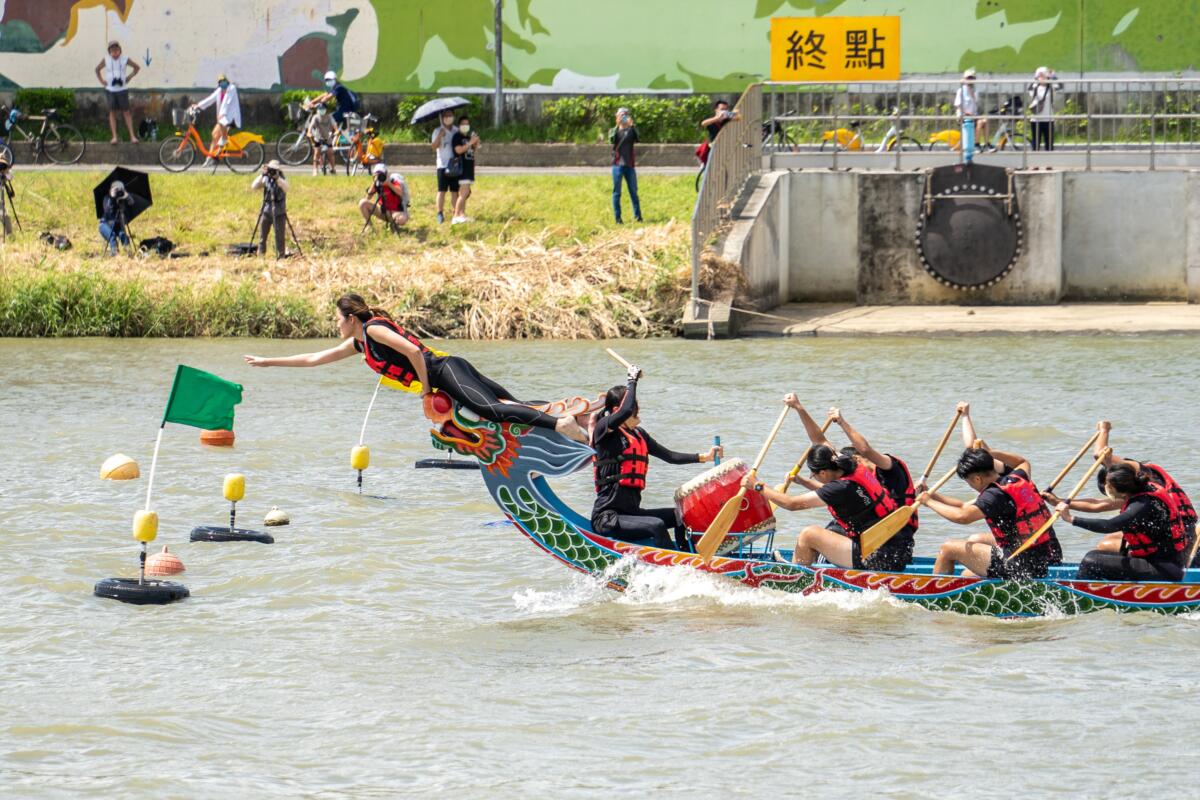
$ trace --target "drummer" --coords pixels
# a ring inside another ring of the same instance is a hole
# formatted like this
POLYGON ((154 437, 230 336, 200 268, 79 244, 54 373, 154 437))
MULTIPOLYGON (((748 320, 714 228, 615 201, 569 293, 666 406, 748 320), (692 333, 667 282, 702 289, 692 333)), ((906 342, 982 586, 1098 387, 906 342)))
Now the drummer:
POLYGON ((675 508, 641 509, 642 493, 646 485, 649 455, 671 464, 706 463, 723 454, 723 448, 714 445, 707 453, 681 453, 666 449, 641 428, 636 390, 641 371, 637 366, 629 366, 626 386, 614 386, 605 394, 604 405, 592 427, 591 443, 596 452, 594 463, 594 480, 596 496, 591 518, 593 532, 636 544, 649 544, 662 549, 672 549, 673 545, 668 529, 672 529, 675 536, 674 548, 686 552, 692 551, 687 534, 675 508))
POLYGON ((933 568, 933 574, 952 575, 956 563, 962 563, 968 574, 1005 579, 1045 577, 1050 564, 1061 562, 1061 548, 1052 527, 1043 532, 1033 546, 1011 561, 1007 557, 1051 518, 1051 513, 1030 477, 1030 463, 1021 456, 983 447, 971 447, 964 451, 958 460, 957 475, 978 492, 978 497, 966 502, 936 493, 924 492, 916 499, 947 520, 964 525, 984 519, 991 531, 991 541, 965 539, 945 541, 941 546, 933 568))
MULTIPOLYGON (((796 481, 820 495, 834 517, 823 529, 818 526, 807 528, 800 534, 795 559, 805 549, 816 550, 832 562, 844 566, 864 568, 857 536, 873 524, 872 522, 857 530, 848 530, 843 520, 861 515, 861 509, 843 508, 844 513, 837 513, 831 500, 838 501, 839 487, 800 477, 796 481), (835 555, 844 549, 845 543, 820 535, 821 529, 850 540, 852 552, 850 560, 837 561, 826 549, 835 555)), ((841 448, 840 454, 854 458, 857 464, 872 472, 875 478, 895 503, 894 508, 915 503, 916 489, 907 466, 903 460, 895 456, 875 450, 866 438, 847 422, 837 407, 829 410, 829 418, 842 428, 853 446, 841 448)), ((911 560, 914 543, 913 536, 919 525, 915 512, 909 523, 864 562, 873 569, 892 571, 903 569, 911 560)), ((834 448, 793 392, 784 397, 785 404, 797 411, 813 445, 834 448)), ((788 505, 774 501, 775 489, 771 494, 763 493, 778 506, 788 509, 788 505)))

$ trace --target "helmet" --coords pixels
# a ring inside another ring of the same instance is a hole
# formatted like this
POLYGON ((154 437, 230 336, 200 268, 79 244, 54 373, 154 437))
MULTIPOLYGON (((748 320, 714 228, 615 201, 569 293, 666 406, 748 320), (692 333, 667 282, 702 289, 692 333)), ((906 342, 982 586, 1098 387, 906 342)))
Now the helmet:
POLYGON ((382 163, 376 163, 372 168, 372 174, 377 175, 386 174, 387 170, 386 165, 382 163))
POLYGON ((324 74, 323 79, 326 81, 336 81, 337 76, 333 70, 329 70, 324 74))

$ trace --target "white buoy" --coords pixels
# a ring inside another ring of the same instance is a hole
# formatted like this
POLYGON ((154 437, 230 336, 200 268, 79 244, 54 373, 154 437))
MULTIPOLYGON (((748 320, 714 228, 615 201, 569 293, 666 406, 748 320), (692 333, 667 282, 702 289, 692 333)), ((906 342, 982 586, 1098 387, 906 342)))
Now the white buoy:
POLYGON ((137 462, 123 453, 117 453, 105 460, 100 468, 100 478, 106 480, 128 480, 140 478, 140 472, 137 462))
POLYGON ((287 513, 281 510, 277 506, 273 506, 269 512, 265 515, 264 522, 265 526, 278 526, 287 525, 291 522, 287 513))

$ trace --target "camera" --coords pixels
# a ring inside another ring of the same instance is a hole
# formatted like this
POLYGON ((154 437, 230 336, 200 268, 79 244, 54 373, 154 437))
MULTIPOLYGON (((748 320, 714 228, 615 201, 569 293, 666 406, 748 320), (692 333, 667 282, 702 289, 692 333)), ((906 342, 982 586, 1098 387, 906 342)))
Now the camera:
POLYGON ((273 179, 277 179, 280 173, 279 170, 268 167, 264 167, 263 174, 268 178, 273 179))
POLYGON ((125 201, 128 197, 128 192, 123 188, 114 187, 111 193, 112 199, 119 201, 125 201))
POLYGON ((115 88, 124 86, 124 78, 114 77, 112 80, 111 85, 115 88))

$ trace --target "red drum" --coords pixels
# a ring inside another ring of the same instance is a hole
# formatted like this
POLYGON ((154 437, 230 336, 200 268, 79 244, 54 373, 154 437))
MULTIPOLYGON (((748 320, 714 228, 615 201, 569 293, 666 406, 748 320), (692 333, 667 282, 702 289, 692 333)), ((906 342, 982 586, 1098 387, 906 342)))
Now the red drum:
MULTIPOLYGON (((707 529, 726 501, 738 493, 742 479, 750 470, 744 461, 734 458, 712 468, 682 485, 675 493, 676 507, 684 523, 690 530, 702 532, 707 529)), ((775 529, 776 521, 769 501, 759 493, 748 491, 741 501, 741 509, 730 529, 731 533, 752 533, 775 529)))

